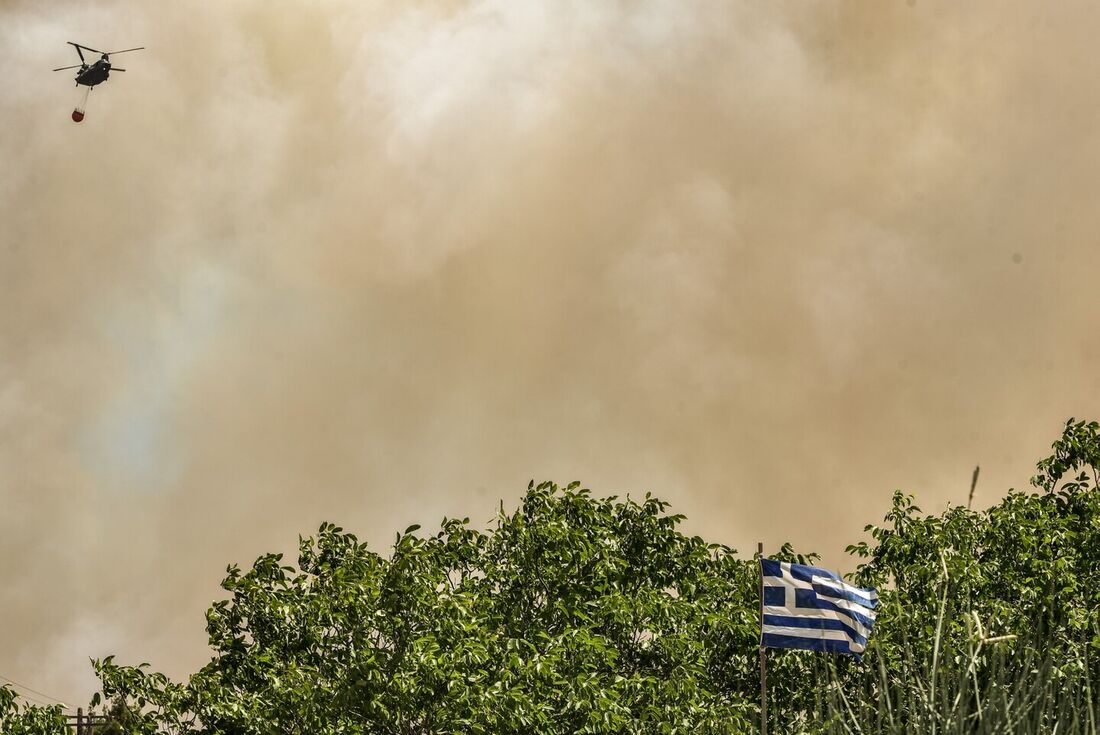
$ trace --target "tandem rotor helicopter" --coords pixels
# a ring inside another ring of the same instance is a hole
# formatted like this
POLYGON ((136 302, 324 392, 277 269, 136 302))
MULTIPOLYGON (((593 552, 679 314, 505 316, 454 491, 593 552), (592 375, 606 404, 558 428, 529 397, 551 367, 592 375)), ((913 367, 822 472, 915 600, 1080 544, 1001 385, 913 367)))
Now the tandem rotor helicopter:
POLYGON ((73 122, 81 122, 84 117, 84 108, 88 95, 92 88, 106 81, 112 71, 125 72, 123 68, 113 67, 110 60, 110 55, 124 53, 132 51, 142 50, 146 47, 137 47, 118 51, 104 52, 72 42, 66 42, 75 48, 82 64, 53 69, 57 71, 72 69, 79 69, 75 77, 76 86, 83 85, 88 87, 79 105, 73 111, 72 116, 73 122), (88 64, 81 50, 87 50, 91 52, 101 54, 101 58, 93 63, 88 64))

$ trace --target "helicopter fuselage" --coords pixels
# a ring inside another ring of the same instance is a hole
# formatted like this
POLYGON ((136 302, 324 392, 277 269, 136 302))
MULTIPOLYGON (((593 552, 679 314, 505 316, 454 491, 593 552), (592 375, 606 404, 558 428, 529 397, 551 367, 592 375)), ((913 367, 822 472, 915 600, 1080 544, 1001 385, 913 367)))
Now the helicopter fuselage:
POLYGON ((110 62, 101 59, 88 66, 81 68, 76 75, 75 80, 77 84, 92 87, 102 83, 108 79, 111 66, 110 62))

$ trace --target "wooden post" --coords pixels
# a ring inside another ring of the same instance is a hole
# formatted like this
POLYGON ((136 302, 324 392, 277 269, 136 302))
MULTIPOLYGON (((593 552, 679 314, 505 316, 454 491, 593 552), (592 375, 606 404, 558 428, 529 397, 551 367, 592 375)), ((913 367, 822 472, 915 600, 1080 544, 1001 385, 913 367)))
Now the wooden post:
POLYGON ((82 708, 78 707, 76 717, 76 735, 84 735, 83 720, 83 713, 82 708))
POLYGON ((763 543, 759 541, 757 554, 759 579, 759 617, 761 629, 759 650, 760 672, 760 729, 761 735, 767 735, 766 659, 766 650, 763 644, 763 622, 764 588, 762 568, 761 562, 763 558, 763 543))

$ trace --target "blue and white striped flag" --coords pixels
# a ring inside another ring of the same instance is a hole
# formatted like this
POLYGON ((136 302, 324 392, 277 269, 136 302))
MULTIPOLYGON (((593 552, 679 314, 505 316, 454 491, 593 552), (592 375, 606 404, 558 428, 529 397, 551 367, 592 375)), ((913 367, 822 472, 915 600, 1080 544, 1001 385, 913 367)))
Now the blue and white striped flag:
POLYGON ((815 567, 766 559, 760 559, 763 585, 761 646, 775 648, 790 648, 852 654, 858 658, 865 650, 876 615, 878 600, 876 590, 859 588, 846 583, 835 573, 815 567))

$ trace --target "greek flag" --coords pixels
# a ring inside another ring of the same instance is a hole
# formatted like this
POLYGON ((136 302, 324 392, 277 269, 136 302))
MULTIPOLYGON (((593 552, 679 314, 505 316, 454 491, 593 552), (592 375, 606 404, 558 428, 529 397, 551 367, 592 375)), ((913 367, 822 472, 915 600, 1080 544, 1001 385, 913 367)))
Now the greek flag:
POLYGON ((763 586, 761 642, 762 647, 800 649, 851 654, 859 658, 866 647, 875 618, 878 599, 875 589, 863 589, 847 584, 835 573, 815 567, 766 559, 760 559, 763 586))

